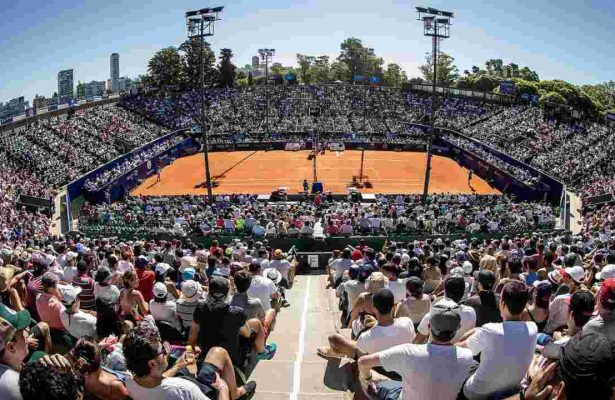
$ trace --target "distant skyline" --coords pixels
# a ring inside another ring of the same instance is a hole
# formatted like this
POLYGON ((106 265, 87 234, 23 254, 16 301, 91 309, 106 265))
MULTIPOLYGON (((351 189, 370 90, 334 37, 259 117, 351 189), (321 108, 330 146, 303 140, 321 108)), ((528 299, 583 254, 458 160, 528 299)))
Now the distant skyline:
POLYGON ((542 79, 562 79, 578 84, 593 84, 615 79, 615 0, 512 0, 505 2, 480 0, 390 1, 377 2, 362 0, 265 0, 261 1, 235 0, 214 2, 187 0, 138 2, 87 0, 17 0, 4 4, 0 20, 0 102, 23 95, 31 101, 35 94, 50 96, 57 88, 57 73, 64 69, 74 69, 74 83, 110 79, 109 58, 114 51, 120 54, 120 76, 135 77, 146 72, 148 61, 157 50, 169 46, 179 46, 186 38, 184 14, 187 10, 220 5, 226 6, 211 42, 216 55, 224 47, 231 48, 235 56, 233 61, 239 67, 249 63, 260 47, 276 48, 274 61, 287 65, 296 65, 295 53, 336 57, 339 53, 339 45, 345 38, 355 36, 388 62, 399 63, 409 77, 420 76, 418 66, 424 63, 424 53, 430 49, 430 41, 422 35, 422 24, 416 20, 415 5, 430 6, 455 12, 450 39, 444 41, 441 49, 454 57, 461 72, 492 58, 500 58, 506 63, 512 62, 535 69, 542 79))

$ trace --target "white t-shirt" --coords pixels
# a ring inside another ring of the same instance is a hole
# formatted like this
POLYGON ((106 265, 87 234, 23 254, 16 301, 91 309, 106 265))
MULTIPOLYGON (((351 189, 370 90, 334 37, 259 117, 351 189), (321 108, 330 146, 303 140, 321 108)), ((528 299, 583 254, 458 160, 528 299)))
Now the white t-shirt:
POLYGON ((288 272, 291 268, 291 264, 286 260, 271 260, 269 264, 269 268, 274 268, 278 270, 278 271, 282 276, 282 277, 288 281, 288 272))
POLYGON ((470 350, 450 345, 438 345, 430 343, 424 345, 407 344, 400 345, 379 353, 379 357, 382 367, 388 371, 394 371, 402 376, 402 394, 400 398, 404 400, 450 400, 456 398, 470 372, 470 370, 475 363, 470 350))
POLYGON ((389 281, 388 284, 388 289, 393 293, 394 297, 394 302, 397 303, 406 299, 406 288, 404 282, 400 280, 395 280, 397 281, 389 281))
POLYGON ((185 379, 177 377, 164 378, 159 386, 155 388, 145 388, 139 385, 132 379, 126 380, 126 387, 129 392, 130 396, 133 400, 212 400, 203 394, 197 385, 185 379))
POLYGON ((335 279, 340 279, 343 275, 345 271, 349 270, 351 266, 353 263, 351 259, 347 259, 342 258, 334 260, 331 264, 331 266, 334 272, 334 275, 335 279))
POLYGON ((176 304, 173 300, 168 300, 164 303, 156 302, 153 298, 149 304, 149 309, 151 314, 156 321, 164 321, 170 323, 176 330, 181 330, 181 324, 177 316, 176 304))
MULTIPOLYGON (((475 310, 471 307, 464 305, 460 305, 461 309, 461 320, 460 327, 456 334, 453 338, 452 343, 456 343, 465 333, 475 327, 476 319, 476 315, 475 310)), ((419 333, 425 336, 429 336, 429 332, 430 312, 424 316, 419 325, 417 329, 419 333)), ((450 301, 452 301, 448 299, 444 299, 442 300, 450 301)))
POLYGON ((411 343, 416 335, 412 319, 405 317, 395 319, 393 324, 388 326, 381 326, 377 325, 361 334, 357 340, 356 345, 363 353, 371 354, 388 349, 401 344, 411 343))
POLYGON ((12 368, 3 364, 0 364, 0 399, 5 400, 22 400, 22 398, 19 387, 19 373, 12 368))
POLYGON ((269 279, 258 275, 254 275, 250 286, 248 289, 247 293, 249 297, 254 298, 260 299, 264 310, 266 312, 271 308, 270 301, 273 294, 277 292, 277 288, 273 282, 269 279))
POLYGON ((96 328, 97 318, 91 314, 80 311, 74 314, 68 315, 65 309, 60 315, 62 323, 70 335, 78 339, 86 336, 97 337, 96 328))
POLYGON ((78 273, 76 266, 68 266, 63 269, 63 281, 68 283, 72 283, 73 278, 77 275, 77 271, 78 273))
POLYGON ((467 347, 472 351, 473 355, 481 354, 481 361, 477 370, 468 380, 464 388, 464 394, 470 399, 486 399, 489 395, 514 388, 520 383, 527 371, 534 355, 538 330, 535 322, 525 321, 506 321, 501 323, 488 323, 479 328, 467 341, 467 347))

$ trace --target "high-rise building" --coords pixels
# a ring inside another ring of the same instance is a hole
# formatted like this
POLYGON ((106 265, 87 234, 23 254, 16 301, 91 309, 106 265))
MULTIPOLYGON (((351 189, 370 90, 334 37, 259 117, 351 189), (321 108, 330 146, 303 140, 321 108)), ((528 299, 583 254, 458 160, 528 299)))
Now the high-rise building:
POLYGON ((104 95, 106 83, 105 81, 92 81, 92 82, 85 84, 85 98, 101 97, 104 95))
POLYGON ((73 68, 68 70, 63 70, 58 73, 58 96, 61 102, 64 99, 73 98, 74 85, 73 76, 73 68))
POLYGON ((119 91, 119 80, 120 76, 119 69, 119 53, 112 53, 110 57, 110 69, 111 91, 119 91))
POLYGON ((259 63, 260 61, 259 56, 253 56, 252 59, 252 69, 255 70, 259 69, 259 63))
POLYGON ((9 100, 8 102, 4 104, 0 101, 0 118, 5 118, 17 116, 25 113, 26 110, 29 106, 29 102, 24 100, 24 96, 20 96, 20 97, 9 100))
POLYGON ((39 109, 46 109, 48 104, 48 99, 43 96, 39 96, 37 94, 33 100, 33 108, 38 110, 39 109))

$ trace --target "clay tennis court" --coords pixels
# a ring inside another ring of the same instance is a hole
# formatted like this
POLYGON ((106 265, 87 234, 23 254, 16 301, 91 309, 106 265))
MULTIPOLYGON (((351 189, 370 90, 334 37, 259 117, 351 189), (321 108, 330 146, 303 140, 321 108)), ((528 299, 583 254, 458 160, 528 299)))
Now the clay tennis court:
MULTIPOLYGON (((303 179, 307 179, 311 183, 313 174, 313 162, 308 157, 311 151, 237 151, 235 152, 213 152, 209 154, 212 180, 218 183, 213 193, 247 193, 268 194, 281 187, 287 187, 290 194, 301 192, 303 179)), ((368 187, 359 190, 363 193, 422 193, 426 153, 386 151, 365 151, 364 172, 364 181, 369 183, 368 187)), ((131 195, 163 195, 206 194, 206 189, 202 185, 205 176, 203 153, 178 159, 172 164, 164 168, 161 173, 161 181, 157 183, 157 176, 153 175, 132 191, 131 195)), ((327 150, 324 155, 317 155, 317 170, 318 180, 323 182, 325 191, 346 194, 354 178, 360 175, 361 151, 332 152, 327 150)), ((477 194, 499 194, 501 193, 476 175, 472 178, 472 188, 468 185, 468 170, 460 166, 453 160, 439 156, 433 156, 430 193, 471 193, 473 188, 477 194)))

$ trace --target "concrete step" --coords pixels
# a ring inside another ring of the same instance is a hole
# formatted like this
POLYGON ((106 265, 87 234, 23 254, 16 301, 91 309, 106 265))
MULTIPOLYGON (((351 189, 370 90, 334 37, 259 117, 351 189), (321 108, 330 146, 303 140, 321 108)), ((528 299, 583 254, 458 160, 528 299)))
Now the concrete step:
MULTIPOLYGON (((299 393, 296 398, 299 400, 319 400, 317 399, 334 400, 338 399, 341 400, 351 400, 354 396, 350 393, 336 393, 332 394, 314 393, 299 393)), ((291 399, 291 393, 279 392, 265 392, 257 391, 253 398, 255 400, 287 400, 291 399)))

